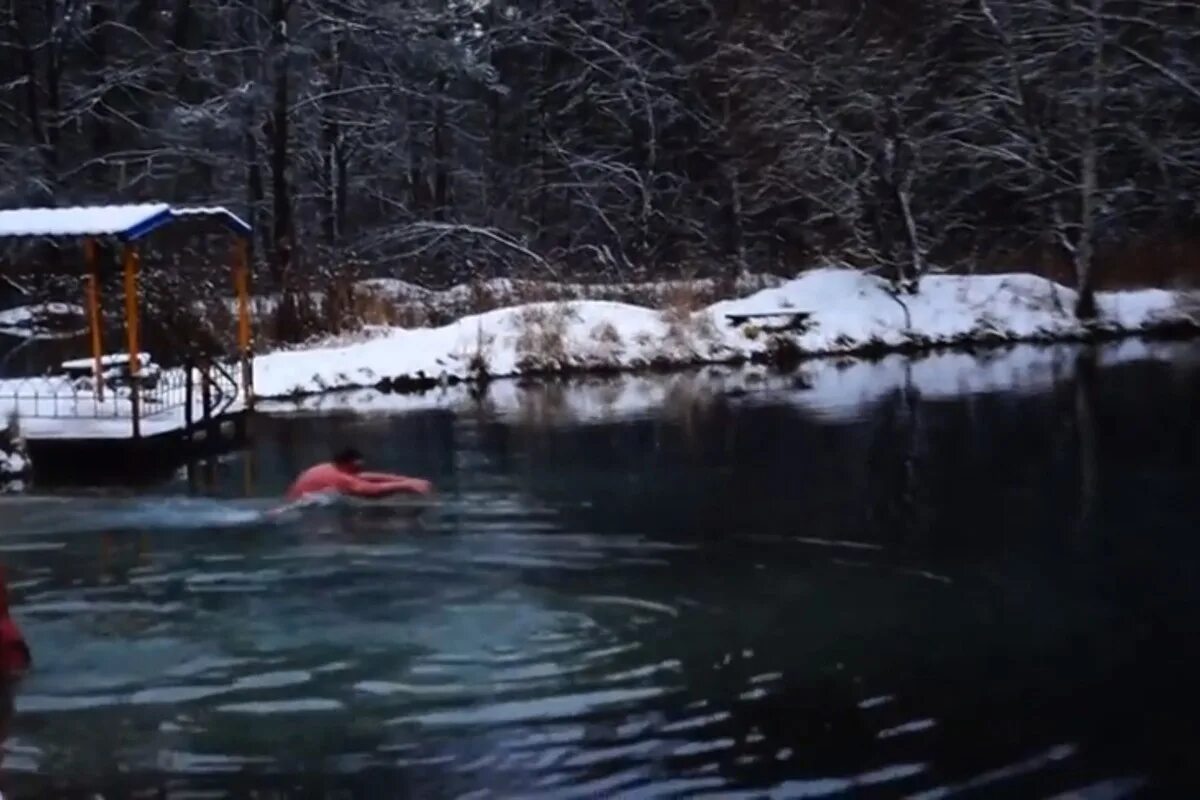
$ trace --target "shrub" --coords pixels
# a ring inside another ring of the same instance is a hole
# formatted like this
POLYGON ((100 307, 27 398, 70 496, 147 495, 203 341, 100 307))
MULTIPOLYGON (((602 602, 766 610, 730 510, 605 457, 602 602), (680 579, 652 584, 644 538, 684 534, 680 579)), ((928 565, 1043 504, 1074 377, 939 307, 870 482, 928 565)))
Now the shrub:
POLYGON ((525 306, 517 315, 518 337, 516 343, 518 363, 523 369, 550 369, 563 366, 568 362, 567 336, 571 322, 579 320, 578 311, 568 303, 545 303, 525 306))

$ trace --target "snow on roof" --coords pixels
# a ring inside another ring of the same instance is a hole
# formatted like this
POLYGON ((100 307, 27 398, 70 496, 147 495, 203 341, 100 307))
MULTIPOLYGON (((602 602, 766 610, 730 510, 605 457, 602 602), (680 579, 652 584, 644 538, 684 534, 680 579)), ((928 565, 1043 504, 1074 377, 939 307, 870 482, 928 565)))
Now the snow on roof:
POLYGON ((85 236, 119 235, 145 224, 155 218, 171 212, 168 204, 138 204, 134 205, 19 209, 0 211, 0 237, 85 236))
POLYGON ((239 217, 223 207, 173 207, 171 211, 172 216, 178 218, 194 217, 211 218, 219 218, 228 226, 246 235, 250 234, 252 230, 250 225, 239 217))
POLYGON ((244 235, 249 235, 251 228, 246 222, 222 207, 174 208, 164 202, 126 205, 17 209, 0 211, 0 238, 116 236, 126 240, 137 239, 174 220, 190 217, 216 218, 227 226, 244 235))

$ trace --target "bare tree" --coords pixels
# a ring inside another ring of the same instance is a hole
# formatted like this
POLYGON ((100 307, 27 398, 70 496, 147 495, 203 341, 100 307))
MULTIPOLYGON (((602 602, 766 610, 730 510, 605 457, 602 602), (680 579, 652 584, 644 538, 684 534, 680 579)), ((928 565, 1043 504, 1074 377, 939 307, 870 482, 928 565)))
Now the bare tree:
POLYGON ((261 287, 326 285, 345 268, 436 283, 525 272, 619 279, 687 271, 731 275, 838 261, 887 275, 901 300, 930 271, 1021 259, 1034 268, 1066 262, 1079 292, 1078 315, 1095 316, 1094 295, 1117 251, 1175 237, 1196 223, 1200 141, 1194 122, 1200 99, 1200 23, 1192 6, 1159 0, 984 0, 851 6, 826 0, 804 2, 544 0, 173 0, 160 4, 130 0, 0 0, 0 164, 0 198, 4 205, 152 199, 230 204, 254 223, 261 287))

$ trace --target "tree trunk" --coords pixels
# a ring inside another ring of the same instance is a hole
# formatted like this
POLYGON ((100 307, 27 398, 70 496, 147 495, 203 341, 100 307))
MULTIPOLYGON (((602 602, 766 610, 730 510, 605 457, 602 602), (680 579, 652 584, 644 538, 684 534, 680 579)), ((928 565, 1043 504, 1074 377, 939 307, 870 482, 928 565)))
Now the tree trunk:
POLYGON ((433 155, 434 159, 434 219, 439 222, 446 222, 449 205, 449 148, 444 94, 446 87, 446 80, 444 74, 437 79, 434 105, 433 155))
MULTIPOLYGON (((46 79, 47 95, 47 105, 46 112, 49 122, 47 126, 47 162, 53 167, 55 183, 58 177, 61 153, 60 149, 62 120, 61 91, 62 69, 62 60, 58 38, 51 33, 49 37, 47 73, 46 79)), ((47 20, 54 20, 58 19, 57 3, 46 2, 47 20)))
MULTIPOLYGON (((109 187, 107 160, 98 157, 108 154, 111 149, 111 134, 106 106, 107 92, 102 92, 95 106, 95 111, 91 116, 91 140, 92 154, 95 159, 89 174, 91 186, 99 191, 103 191, 109 187)), ((109 67, 108 38, 107 24, 111 19, 110 11, 105 3, 96 2, 91 5, 89 23, 90 66, 98 82, 103 82, 105 69, 109 67)))
POLYGON ((727 76, 724 87, 722 101, 722 136, 723 140, 722 171, 728 194, 728 247, 734 261, 733 266, 735 279, 749 273, 745 241, 743 200, 739 171, 735 159, 731 130, 732 121, 732 108, 730 80, 727 76))
POLYGON ((40 81, 34 47, 32 41, 36 37, 27 32, 24 21, 25 17, 16 10, 22 4, 18 4, 14 9, 15 21, 14 29, 21 44, 21 58, 24 75, 24 88, 25 112, 32 140, 39 146, 44 156, 48 141, 42 118, 42 112, 38 89, 40 81))
POLYGON ((173 49, 176 59, 176 79, 175 92, 178 97, 190 102, 196 99, 198 92, 186 58, 186 50, 189 39, 188 35, 195 22, 190 0, 179 0, 176 7, 171 38, 173 49))
MULTIPOLYGON (((265 188, 259 156, 259 147, 256 135, 256 124, 261 118, 261 109, 249 108, 244 119, 245 131, 243 143, 243 162, 248 222, 261 238, 261 253, 266 257, 272 253, 270 233, 265 225, 261 225, 265 198, 265 188)), ((258 41, 257 22, 258 17, 255 9, 247 5, 243 7, 237 23, 238 33, 245 51, 242 61, 242 80, 247 83, 261 81, 261 68, 257 54, 251 44, 258 41)), ((254 239, 251 238, 248 258, 254 263, 254 239)))
MULTIPOLYGON (((322 110, 321 145, 321 173, 320 182, 322 190, 322 230, 325 243, 331 252, 336 249, 342 232, 339 225, 340 215, 340 188, 342 184, 340 169, 342 164, 341 147, 341 134, 333 99, 327 99, 322 110)), ((336 94, 342 87, 343 72, 342 63, 342 41, 338 32, 331 32, 327 41, 327 46, 324 54, 328 91, 336 94)))
POLYGON ((289 38, 287 18, 291 0, 272 0, 272 42, 274 61, 274 101, 270 128, 273 207, 273 249, 272 270, 277 282, 283 283, 290 263, 293 241, 292 208, 288 178, 289 152, 289 96, 288 63, 289 38))
POLYGON ((419 215, 424 208, 426 194, 423 190, 424 181, 423 150, 419 120, 422 109, 419 101, 416 97, 410 96, 406 100, 408 143, 408 174, 410 203, 413 213, 419 215))
POLYGON ((1080 233, 1074 256, 1076 285, 1078 300, 1075 313, 1080 320, 1090 320, 1096 317, 1094 261, 1095 257, 1096 197, 1098 189, 1098 130, 1101 124, 1104 95, 1104 75, 1103 52, 1104 43, 1103 0, 1092 0, 1090 87, 1085 125, 1085 137, 1081 159, 1080 194, 1080 233))
POLYGON ((265 253, 271 253, 269 236, 265 226, 258 226, 265 197, 265 190, 261 167, 259 162, 258 147, 253 130, 248 130, 245 136, 246 179, 247 203, 250 210, 250 224, 261 233, 263 240, 262 245, 265 253))

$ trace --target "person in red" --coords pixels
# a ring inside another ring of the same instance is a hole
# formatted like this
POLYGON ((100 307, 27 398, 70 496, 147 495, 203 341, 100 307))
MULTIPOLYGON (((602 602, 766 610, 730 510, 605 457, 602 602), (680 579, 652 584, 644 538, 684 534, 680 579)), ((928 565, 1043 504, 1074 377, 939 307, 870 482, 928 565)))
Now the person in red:
POLYGON ((375 498, 404 493, 423 495, 429 494, 432 489, 430 482, 422 479, 384 473, 366 472, 363 468, 364 457, 354 448, 347 448, 336 455, 332 461, 312 466, 299 475, 288 491, 287 498, 291 502, 307 495, 321 493, 336 493, 365 498, 375 498))
POLYGON ((31 652, 20 629, 10 615, 7 574, 6 569, 0 565, 0 682, 10 681, 23 675, 32 665, 31 652))

